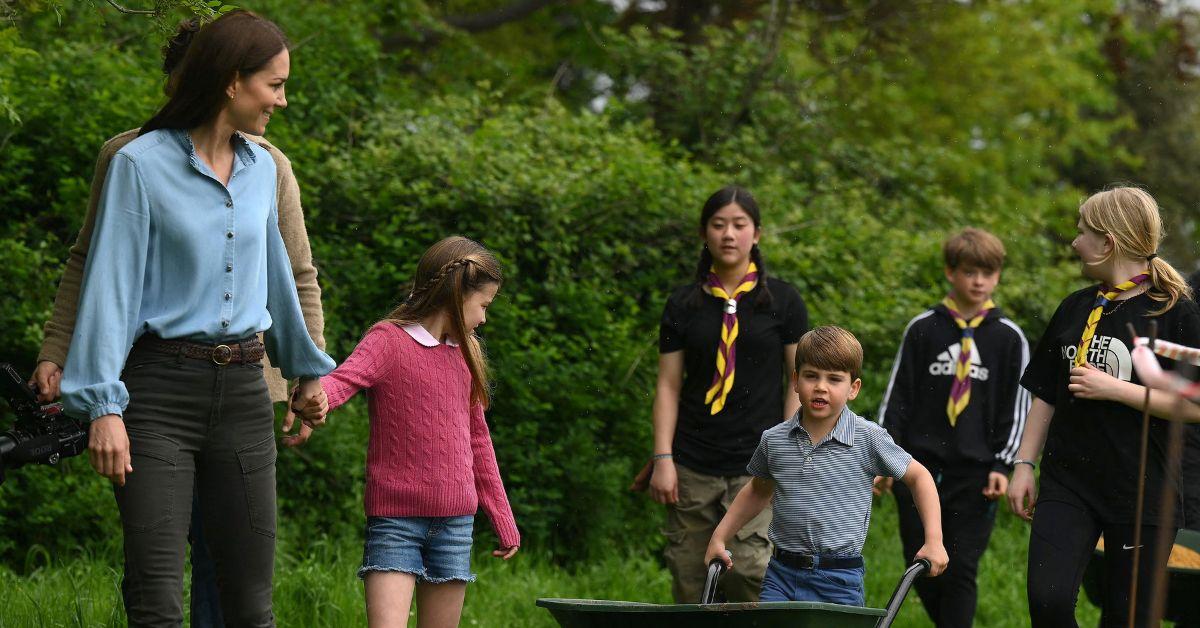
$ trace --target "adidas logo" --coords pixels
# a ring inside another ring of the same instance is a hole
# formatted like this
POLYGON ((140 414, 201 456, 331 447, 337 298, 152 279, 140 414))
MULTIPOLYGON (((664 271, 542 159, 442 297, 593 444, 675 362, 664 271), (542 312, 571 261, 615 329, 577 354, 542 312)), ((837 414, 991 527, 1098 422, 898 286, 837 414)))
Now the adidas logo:
MULTIPOLYGON (((937 356, 936 361, 929 365, 929 372, 933 375, 954 376, 960 353, 960 343, 955 343, 937 356)), ((978 349, 978 344, 973 349, 969 360, 970 366, 969 376, 973 379, 980 381, 987 381, 989 376, 988 368, 983 368, 978 349)))

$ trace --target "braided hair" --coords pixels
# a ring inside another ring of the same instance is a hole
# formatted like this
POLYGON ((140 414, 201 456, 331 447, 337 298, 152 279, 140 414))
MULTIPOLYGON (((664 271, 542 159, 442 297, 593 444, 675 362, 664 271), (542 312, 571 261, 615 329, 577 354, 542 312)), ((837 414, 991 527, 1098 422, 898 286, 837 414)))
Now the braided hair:
POLYGON ((457 340, 473 379, 471 401, 487 406, 490 400, 489 375, 484 351, 478 338, 466 328, 463 312, 464 302, 470 294, 488 285, 502 283, 502 272, 499 262, 491 252, 477 242, 461 236, 450 236, 431 246, 421 257, 410 292, 403 302, 391 311, 383 320, 401 326, 417 323, 430 316, 443 312, 449 314, 452 334, 457 340))

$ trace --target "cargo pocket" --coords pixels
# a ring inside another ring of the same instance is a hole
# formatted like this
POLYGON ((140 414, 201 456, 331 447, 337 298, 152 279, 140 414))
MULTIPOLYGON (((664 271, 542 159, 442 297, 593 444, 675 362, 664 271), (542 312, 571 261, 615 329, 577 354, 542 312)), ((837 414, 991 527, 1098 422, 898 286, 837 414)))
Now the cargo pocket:
POLYGON ((676 572, 682 568, 687 564, 689 556, 688 548, 686 544, 688 536, 687 531, 683 529, 671 529, 669 528, 662 531, 667 541, 664 550, 664 559, 668 567, 672 572, 676 572))
POLYGON ((134 472, 126 475, 126 485, 114 487, 123 527, 130 532, 146 532, 156 529, 171 520, 173 503, 175 498, 176 470, 179 449, 178 444, 162 436, 128 428, 130 443, 131 462, 134 472))
POLYGON ((754 518, 735 534, 733 542, 729 544, 736 557, 740 556, 741 561, 735 561, 735 570, 745 574, 755 574, 760 577, 765 571, 771 557, 771 545, 768 538, 768 534, 771 518, 769 513, 765 511, 754 518))
POLYGON ((273 435, 261 441, 237 451, 237 456, 241 470, 244 484, 246 503, 251 528, 257 533, 274 538, 276 527, 276 490, 275 477, 276 447, 273 435))

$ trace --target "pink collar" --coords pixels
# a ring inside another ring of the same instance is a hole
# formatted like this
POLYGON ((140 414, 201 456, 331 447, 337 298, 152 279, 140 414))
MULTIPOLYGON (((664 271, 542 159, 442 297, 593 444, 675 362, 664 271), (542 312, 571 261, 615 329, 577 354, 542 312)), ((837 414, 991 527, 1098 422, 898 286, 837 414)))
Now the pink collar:
MULTIPOLYGON (((401 328, 420 344, 426 347, 435 347, 441 344, 431 333, 418 323, 412 323, 401 328)), ((446 345, 454 347, 458 347, 458 344, 447 339, 446 345)))

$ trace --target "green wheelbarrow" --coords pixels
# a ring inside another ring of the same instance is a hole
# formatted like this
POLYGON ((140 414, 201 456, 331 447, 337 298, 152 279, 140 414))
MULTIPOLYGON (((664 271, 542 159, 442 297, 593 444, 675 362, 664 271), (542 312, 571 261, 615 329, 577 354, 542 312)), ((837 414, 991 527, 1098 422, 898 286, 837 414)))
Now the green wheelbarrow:
MULTIPOLYGON (((1176 622, 1179 627, 1200 627, 1200 531, 1181 529, 1177 534, 1168 565, 1167 599, 1164 619, 1176 622)), ((1105 554, 1102 538, 1096 548, 1085 572, 1083 584, 1088 599, 1097 606, 1103 606, 1105 575, 1105 554)), ((1142 579, 1138 589, 1144 591, 1149 585, 1142 579)))
POLYGON ((686 626, 690 628, 810 628, 835 626, 841 628, 886 628, 894 621, 913 582, 929 570, 930 564, 921 558, 905 571, 885 610, 816 602, 772 602, 712 603, 716 593, 716 583, 725 566, 716 559, 710 566, 702 600, 700 604, 656 604, 622 601, 543 598, 536 601, 537 606, 547 608, 562 628, 667 628, 686 626))

